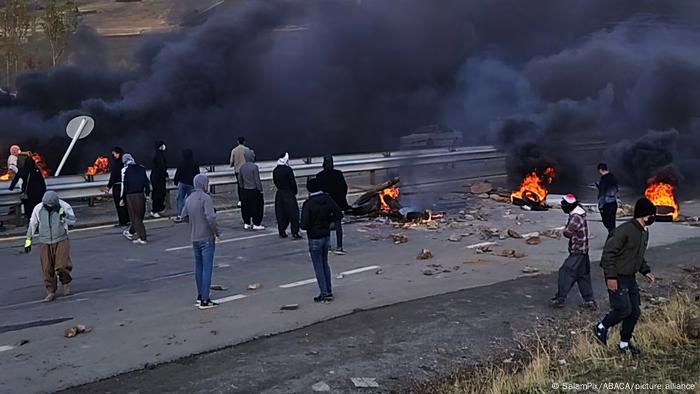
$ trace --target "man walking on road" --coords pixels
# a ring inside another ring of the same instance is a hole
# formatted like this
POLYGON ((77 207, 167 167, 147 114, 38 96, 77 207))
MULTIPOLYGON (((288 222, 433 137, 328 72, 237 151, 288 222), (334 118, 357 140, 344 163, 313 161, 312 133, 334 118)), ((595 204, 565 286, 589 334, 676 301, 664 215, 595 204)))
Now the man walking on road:
POLYGON ((570 216, 562 234, 569 239, 568 247, 569 255, 559 270, 558 279, 558 291, 552 302, 552 307, 563 307, 567 296, 574 284, 578 284, 579 291, 584 301, 584 306, 593 309, 597 308, 591 283, 589 251, 589 235, 585 211, 581 206, 573 194, 566 194, 561 201, 562 210, 570 216))
POLYGON ((150 178, 153 190, 152 197, 152 206, 150 214, 151 218, 159 218, 162 216, 159 214, 165 210, 165 201, 167 193, 166 183, 168 178, 166 156, 165 158, 166 144, 162 141, 157 141, 155 144, 155 150, 150 178))
POLYGON ((328 254, 330 246, 330 225, 342 219, 343 214, 339 207, 329 195, 323 192, 317 179, 310 179, 307 184, 307 188, 310 194, 308 200, 302 205, 301 228, 307 231, 309 250, 313 265, 317 282, 320 289, 320 295, 314 298, 314 302, 329 302, 333 300, 330 268, 328 264, 328 254))
MULTIPOLYGON (((342 211, 346 211, 349 207, 347 200, 348 187, 343 174, 340 170, 334 169, 334 161, 331 155, 324 156, 323 170, 315 176, 320 185, 321 190, 328 194, 342 211)), ((336 233, 336 246, 334 253, 338 255, 345 255, 346 253, 343 247, 343 237, 342 220, 338 219, 332 225, 336 233)))
POLYGON ((76 220, 72 207, 67 203, 59 198, 58 194, 53 191, 46 191, 41 202, 32 211, 24 246, 26 254, 31 251, 34 234, 38 231, 38 238, 41 243, 40 258, 43 277, 47 292, 44 302, 54 301, 57 288, 57 275, 63 287, 63 296, 71 295, 70 284, 72 280, 70 273, 72 269, 72 264, 70 256, 70 246, 68 238, 68 226, 74 224, 76 220))
POLYGON ((287 238, 286 228, 291 224, 291 229, 293 240, 303 239, 299 233, 299 209, 296 197, 298 189, 294 173, 292 169, 289 165, 289 153, 284 153, 279 157, 276 168, 273 171, 273 181, 277 189, 275 200, 275 210, 279 234, 280 238, 287 238))
POLYGON ((645 259, 645 253, 649 238, 648 227, 655 222, 656 208, 652 202, 645 198, 641 198, 635 203, 634 219, 623 224, 616 228, 606 242, 601 259, 601 265, 603 269, 608 290, 611 310, 594 328, 594 334, 602 344, 607 345, 608 330, 619 323, 622 323, 620 335, 619 351, 636 355, 640 352, 631 342, 635 326, 640 316, 640 293, 635 276, 639 272, 648 282, 653 283, 655 279, 645 259))
POLYGON ((238 178, 239 172, 241 167, 246 163, 245 152, 252 150, 245 145, 245 137, 238 137, 238 145, 231 151, 230 160, 230 166, 234 168, 235 174, 237 181, 237 191, 239 200, 237 204, 238 208, 242 206, 242 189, 240 179, 238 178))
POLYGON ((111 192, 114 202, 118 217, 118 226, 123 227, 129 225, 129 218, 127 206, 120 204, 122 191, 122 170, 124 166, 122 157, 123 151, 121 147, 116 147, 111 151, 112 159, 110 162, 110 177, 106 189, 107 192, 111 192))
POLYGON ((200 171, 199 166, 194 162, 193 153, 191 149, 185 149, 182 154, 182 160, 177 169, 174 178, 174 183, 178 188, 178 192, 176 202, 177 215, 174 221, 177 222, 182 222, 181 215, 186 199, 192 192, 194 188, 194 177, 201 172, 200 171))
POLYGON ((201 309, 208 309, 217 305, 210 298, 210 289, 216 241, 220 235, 212 200, 208 192, 209 188, 208 177, 203 174, 199 174, 194 177, 194 191, 186 200, 182 213, 182 219, 189 222, 191 227, 191 238, 193 247, 195 276, 197 291, 196 305, 201 309))
POLYGON ((241 189, 241 202, 242 204, 241 211, 245 229, 264 230, 265 228, 262 224, 264 209, 263 189, 258 167, 254 162, 254 154, 252 150, 245 150, 245 156, 246 162, 241 167, 239 173, 239 180, 241 189))
POLYGON ((124 167, 122 170, 122 189, 121 204, 126 204, 131 222, 129 229, 123 231, 123 235, 134 243, 143 245, 147 243, 147 235, 145 226, 143 222, 145 216, 146 206, 146 198, 151 192, 150 184, 144 167, 136 163, 131 154, 123 154, 124 167), (137 237, 133 238, 136 233, 137 237))
POLYGON ((617 181, 613 174, 608 171, 608 166, 604 163, 600 163, 598 166, 598 171, 601 176, 600 180, 596 185, 598 189, 598 206, 602 219, 604 225, 610 235, 616 226, 616 214, 618 206, 617 201, 617 197, 619 186, 617 181))

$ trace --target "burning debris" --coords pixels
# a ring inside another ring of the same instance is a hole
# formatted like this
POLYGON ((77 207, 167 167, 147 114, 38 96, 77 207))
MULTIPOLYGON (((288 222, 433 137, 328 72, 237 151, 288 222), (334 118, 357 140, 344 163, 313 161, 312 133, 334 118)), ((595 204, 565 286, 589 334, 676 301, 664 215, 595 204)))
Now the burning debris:
POLYGON ((4 169, 0 170, 0 182, 6 182, 11 180, 13 176, 13 173, 8 169, 4 169))
POLYGON ((429 210, 420 210, 408 207, 402 207, 399 201, 400 191, 398 185, 401 179, 397 178, 393 178, 360 196, 352 206, 351 215, 361 216, 365 215, 371 217, 384 216, 402 222, 427 223, 435 219, 444 217, 444 213, 435 213, 429 210))
POLYGON ((109 173, 110 172, 109 167, 109 158, 102 156, 98 156, 95 160, 93 166, 88 166, 85 172, 86 176, 92 176, 109 173))
POLYGON ((510 199, 513 204, 520 206, 526 206, 534 210, 547 210, 546 198, 548 194, 548 187, 552 182, 556 174, 554 167, 548 167, 542 171, 534 170, 523 179, 518 190, 511 193, 510 199))
POLYGON ((46 163, 43 157, 40 153, 36 152, 32 153, 33 152, 28 152, 30 156, 34 161, 42 174, 43 178, 47 178, 51 175, 51 170, 46 163))
POLYGON ((651 181, 644 193, 645 197, 651 201, 656 206, 657 210, 656 218, 660 221, 673 221, 678 219, 679 215, 679 206, 674 194, 674 186, 669 183, 663 182, 657 182, 651 181))

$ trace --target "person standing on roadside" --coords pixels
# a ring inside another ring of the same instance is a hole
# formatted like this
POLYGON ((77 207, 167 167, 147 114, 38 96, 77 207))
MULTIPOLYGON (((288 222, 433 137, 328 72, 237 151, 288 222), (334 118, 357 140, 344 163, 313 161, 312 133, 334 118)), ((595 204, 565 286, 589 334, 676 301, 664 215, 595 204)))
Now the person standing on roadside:
POLYGON ((155 144, 155 152, 153 158, 153 164, 150 177, 153 190, 152 197, 152 206, 150 214, 151 218, 159 218, 162 216, 159 214, 165 210, 165 201, 167 193, 166 183, 168 178, 167 167, 167 162, 165 154, 166 146, 163 141, 157 141, 155 144))
POLYGON ((72 264, 70 254, 70 246, 68 238, 68 226, 75 224, 76 219, 72 207, 67 203, 59 198, 58 194, 53 191, 48 191, 43 195, 42 202, 32 210, 24 247, 26 254, 31 251, 34 236, 38 229, 38 238, 41 245, 40 258, 43 277, 47 292, 44 302, 54 301, 57 288, 57 275, 63 287, 63 297, 71 294, 70 284, 72 280, 70 273, 72 269, 72 264))
POLYGON ((295 240, 303 239, 299 233, 299 209, 296 197, 298 190, 296 179, 293 171, 289 164, 289 154, 285 152, 278 158, 277 165, 273 171, 273 181, 277 189, 275 197, 275 210, 279 234, 280 238, 287 238, 286 228, 291 225, 292 238, 295 240))
POLYGON ((263 189, 258 167, 254 162, 255 155, 251 149, 245 151, 245 156, 246 162, 241 167, 239 173, 239 180, 242 191, 241 200, 242 204, 241 211, 244 224, 244 229, 261 230, 266 229, 262 224, 264 209, 263 189))
MULTIPOLYGON (((334 169, 334 161, 331 155, 324 156, 323 166, 323 170, 315 176, 320 185, 321 190, 328 194, 342 211, 346 211, 349 207, 347 200, 348 187, 343 174, 340 170, 334 169)), ((333 254, 342 255, 347 254, 343 247, 343 238, 342 219, 340 218, 332 224, 336 234, 336 247, 333 254)))
POLYGON ((193 158, 193 153, 191 149, 185 149, 182 154, 182 160, 176 171, 174 178, 174 183, 178 188, 178 192, 176 202, 177 215, 174 221, 177 222, 182 222, 181 215, 187 197, 193 192, 194 186, 194 177, 201 172, 200 171, 199 167, 195 162, 193 158))
POLYGON ((105 191, 112 194, 118 218, 118 226, 123 227, 129 225, 129 218, 127 206, 120 204, 122 191, 122 170, 124 166, 122 156, 124 151, 119 147, 113 147, 111 154, 112 158, 110 161, 110 177, 105 191))
POLYGON ((131 154, 127 153, 123 155, 122 186, 121 204, 126 205, 131 222, 130 227, 123 232, 124 237, 130 240, 135 244, 140 244, 142 245, 147 243, 147 235, 145 226, 143 221, 145 216, 146 208, 146 197, 150 195, 151 189, 149 181, 144 167, 136 163, 131 154))
POLYGON ((589 234, 585 211, 581 206, 573 194, 566 194, 561 201, 561 207, 564 212, 569 215, 567 223, 563 231, 563 236, 569 239, 568 247, 569 255, 559 270, 558 277, 558 292, 551 302, 552 307, 564 307, 567 296, 574 284, 578 284, 579 291, 584 301, 584 306, 593 309, 597 308, 591 283, 589 249, 589 234))
POLYGON ((211 197, 208 193, 209 188, 208 177, 203 174, 199 174, 194 177, 194 192, 187 198, 181 215, 183 220, 189 222, 191 227, 191 239, 193 247, 195 276, 197 292, 196 306, 200 309, 208 309, 217 305, 210 298, 210 289, 216 241, 221 235, 216 220, 216 215, 211 197))
POLYGON ((598 191, 598 206, 602 219, 604 225, 608 231, 609 237, 616 226, 616 215, 618 206, 617 201, 619 186, 617 181, 613 174, 609 172, 608 167, 606 163, 599 163, 597 168, 601 178, 596 184, 598 191))
POLYGON ((314 302, 329 302, 333 300, 331 273, 328 261, 328 255, 330 247, 330 225, 342 219, 343 213, 332 198, 321 190, 320 182, 314 178, 307 181, 307 188, 309 192, 309 198, 303 203, 300 227, 307 231, 309 250, 320 291, 320 295, 314 298, 314 302))
POLYGON ((245 145, 245 137, 238 137, 238 145, 231 151, 230 160, 230 166, 234 168, 235 176, 237 180, 237 192, 239 200, 236 205, 240 208, 242 205, 242 189, 240 180, 238 176, 241 168, 246 162, 245 153, 252 150, 249 147, 245 145))
POLYGON ((25 218, 29 221, 33 210, 41 201, 46 191, 46 184, 43 175, 32 157, 30 156, 25 158, 24 163, 20 168, 18 173, 13 177, 8 190, 13 191, 20 178, 22 181, 21 189, 22 195, 19 197, 23 205, 25 218))
POLYGON ((594 335, 600 343, 607 346, 608 330, 621 322, 619 350, 624 353, 635 355, 641 353, 631 342, 635 326, 641 314, 640 303, 640 291, 635 276, 639 272, 650 283, 654 283, 655 279, 645 258, 645 252, 648 245, 649 237, 648 228, 655 222, 656 208, 652 202, 645 198, 641 198, 635 203, 634 214, 634 219, 618 226, 606 242, 601 259, 601 263, 604 273, 608 290, 611 310, 594 328, 594 335))
POLYGON ((10 148, 10 154, 7 160, 7 166, 8 170, 12 172, 12 176, 18 173, 21 166, 19 162, 19 158, 21 151, 20 145, 12 145, 10 148))

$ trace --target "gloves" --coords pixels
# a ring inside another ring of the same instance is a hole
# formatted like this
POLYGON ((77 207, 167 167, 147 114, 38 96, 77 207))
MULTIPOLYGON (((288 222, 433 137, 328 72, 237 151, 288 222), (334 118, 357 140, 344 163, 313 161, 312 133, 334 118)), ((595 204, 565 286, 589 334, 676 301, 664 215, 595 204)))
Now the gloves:
POLYGON ((60 219, 64 219, 66 216, 66 214, 63 208, 64 207, 61 207, 58 212, 59 214, 60 219))
POLYGON ((24 246, 25 253, 30 253, 32 245, 32 240, 29 238, 28 237, 25 241, 24 246))

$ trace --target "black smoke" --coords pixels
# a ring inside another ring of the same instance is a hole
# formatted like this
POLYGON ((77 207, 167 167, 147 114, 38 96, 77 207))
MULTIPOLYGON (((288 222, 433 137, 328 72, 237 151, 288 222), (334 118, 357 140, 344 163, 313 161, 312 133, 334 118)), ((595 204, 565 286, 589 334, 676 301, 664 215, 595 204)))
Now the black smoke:
POLYGON ((282 150, 295 156, 395 149, 399 137, 425 124, 441 123, 462 131, 468 143, 495 143, 515 153, 508 169, 517 174, 531 171, 533 166, 556 165, 562 178, 574 182, 580 176, 577 158, 567 146, 600 138, 618 146, 608 154, 618 178, 646 167, 648 172, 627 177, 629 183, 653 176, 656 166, 639 166, 637 161, 655 162, 645 154, 669 157, 681 175, 697 163, 700 59, 696 47, 700 35, 692 28, 700 15, 700 6, 686 1, 629 0, 612 3, 606 0, 545 0, 534 2, 515 0, 391 0, 254 1, 213 14, 203 24, 148 39, 134 55, 134 66, 122 69, 107 66, 105 48, 88 32, 81 32, 74 54, 75 65, 23 74, 17 81, 17 99, 2 98, 0 147, 17 142, 44 153, 55 164, 68 142, 63 129, 69 117, 86 112, 96 118, 95 134, 81 143, 71 163, 71 170, 83 169, 98 153, 106 153, 112 145, 121 145, 142 161, 148 161, 154 140, 165 139, 174 159, 183 148, 193 148, 199 162, 225 162, 237 136, 245 134, 260 158, 271 158, 282 150), (654 130, 677 130, 677 144, 631 154, 636 140, 654 130))

